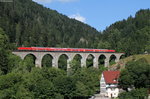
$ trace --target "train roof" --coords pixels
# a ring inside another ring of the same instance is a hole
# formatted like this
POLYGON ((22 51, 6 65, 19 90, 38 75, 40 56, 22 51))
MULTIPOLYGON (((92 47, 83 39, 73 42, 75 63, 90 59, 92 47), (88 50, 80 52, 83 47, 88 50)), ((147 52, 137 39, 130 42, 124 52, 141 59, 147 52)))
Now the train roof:
MULTIPOLYGON (((61 49, 59 47, 30 47, 33 48, 52 48, 61 49)), ((95 49, 93 48, 62 48, 65 49, 95 49)), ((101 50, 112 50, 110 49, 98 49, 101 50)))

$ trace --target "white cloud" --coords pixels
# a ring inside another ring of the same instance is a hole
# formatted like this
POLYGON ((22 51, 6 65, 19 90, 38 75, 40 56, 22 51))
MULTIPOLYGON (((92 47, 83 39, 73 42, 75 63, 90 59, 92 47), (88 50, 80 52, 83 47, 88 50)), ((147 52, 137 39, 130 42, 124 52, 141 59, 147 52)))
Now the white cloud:
POLYGON ((76 0, 58 0, 56 1, 65 2, 69 2, 78 1, 76 0))
POLYGON ((56 2, 63 2, 63 3, 76 1, 78 0, 32 0, 36 2, 46 3, 50 3, 55 1, 56 2))
POLYGON ((70 15, 69 18, 75 19, 84 23, 86 23, 86 18, 82 16, 78 13, 76 14, 70 15))
POLYGON ((50 3, 56 0, 32 0, 36 2, 46 3, 50 3))

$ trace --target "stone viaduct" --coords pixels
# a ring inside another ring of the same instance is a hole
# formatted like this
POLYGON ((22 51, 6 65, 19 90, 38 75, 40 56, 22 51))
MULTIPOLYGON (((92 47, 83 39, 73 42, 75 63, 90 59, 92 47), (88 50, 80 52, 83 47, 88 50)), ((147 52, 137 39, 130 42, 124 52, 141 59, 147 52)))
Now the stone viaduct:
POLYGON ((58 61, 60 56, 62 55, 66 55, 67 57, 67 69, 71 68, 70 67, 70 60, 71 62, 76 55, 82 56, 81 57, 81 67, 87 66, 86 65, 86 60, 90 54, 91 55, 92 55, 94 59, 93 60, 93 67, 98 68, 99 61, 98 63, 99 58, 101 55, 105 56, 104 66, 106 67, 109 66, 109 61, 111 56, 113 55, 117 58, 115 58, 115 62, 117 62, 121 59, 119 58, 125 53, 102 53, 86 52, 50 52, 46 51, 48 52, 42 51, 13 51, 12 53, 16 55, 21 57, 21 59, 24 59, 26 56, 31 54, 32 55, 36 58, 35 61, 35 66, 38 67, 42 67, 42 60, 45 55, 49 55, 53 58, 52 61, 52 67, 54 67, 58 68, 58 61))

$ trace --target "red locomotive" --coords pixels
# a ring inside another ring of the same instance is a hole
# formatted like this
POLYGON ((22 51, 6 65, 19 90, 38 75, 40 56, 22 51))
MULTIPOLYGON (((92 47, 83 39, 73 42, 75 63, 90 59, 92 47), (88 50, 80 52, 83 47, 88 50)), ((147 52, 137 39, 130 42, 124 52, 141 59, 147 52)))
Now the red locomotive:
POLYGON ((50 51, 57 52, 55 51, 64 52, 108 52, 106 53, 110 52, 113 53, 111 52, 115 52, 115 50, 103 49, 93 49, 79 48, 57 48, 43 47, 18 47, 18 50, 21 51, 50 51))

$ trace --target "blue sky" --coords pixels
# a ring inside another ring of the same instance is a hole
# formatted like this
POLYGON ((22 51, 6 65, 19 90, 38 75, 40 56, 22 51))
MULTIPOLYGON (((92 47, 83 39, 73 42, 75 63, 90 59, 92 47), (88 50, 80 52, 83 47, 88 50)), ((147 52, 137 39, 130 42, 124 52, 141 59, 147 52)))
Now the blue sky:
POLYGON ((60 13, 61 13, 71 18, 75 18, 75 19, 83 22, 95 28, 99 31, 101 31, 115 22, 118 21, 125 19, 127 19, 130 15, 134 16, 137 11, 141 9, 146 9, 150 8, 150 0, 32 0, 39 3, 46 7, 51 9, 56 10, 60 13))

